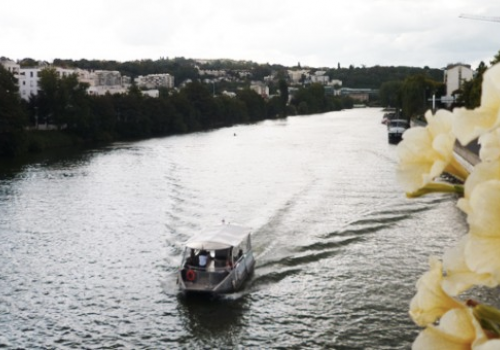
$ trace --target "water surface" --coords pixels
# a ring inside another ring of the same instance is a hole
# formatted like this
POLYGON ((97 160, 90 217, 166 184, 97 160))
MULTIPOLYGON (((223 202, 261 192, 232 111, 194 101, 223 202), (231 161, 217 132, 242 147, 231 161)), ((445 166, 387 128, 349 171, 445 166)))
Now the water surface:
POLYGON ((377 109, 357 109, 306 117, 296 117, 193 134, 126 143, 70 154, 37 157, 28 163, 4 165, 0 171, 0 347, 11 348, 253 348, 408 349, 419 330, 408 317, 408 304, 415 292, 415 282, 427 268, 428 255, 439 254, 466 232, 464 217, 455 205, 456 198, 440 195, 407 200, 394 180, 395 146, 388 144, 386 127, 381 124, 383 112, 377 109), (242 292, 216 300, 191 300, 179 296, 175 279, 184 241, 194 232, 208 225, 217 224, 223 219, 255 228, 253 243, 257 261, 255 273, 242 292))

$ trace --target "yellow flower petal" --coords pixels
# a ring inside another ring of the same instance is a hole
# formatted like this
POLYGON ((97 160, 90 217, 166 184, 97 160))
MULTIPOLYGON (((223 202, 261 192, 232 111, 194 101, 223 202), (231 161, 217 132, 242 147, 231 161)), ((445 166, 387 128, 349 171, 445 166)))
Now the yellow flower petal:
POLYGON ((445 292, 451 296, 456 296, 475 285, 482 285, 490 287, 494 287, 498 284, 490 274, 478 274, 472 271, 467 265, 465 257, 465 248, 470 236, 466 235, 460 240, 458 245, 446 250, 443 259, 443 266, 446 274, 442 282, 442 287, 445 292))
POLYGON ((470 350, 472 344, 476 338, 476 328, 474 325, 475 320, 470 309, 464 308, 450 310, 442 317, 438 326, 430 326, 420 333, 413 344, 412 350, 458 350, 465 349, 470 350))
POLYGON ((497 109, 500 108, 500 98, 499 100, 500 92, 500 64, 497 63, 491 67, 484 73, 482 86, 481 105, 482 106, 493 109, 497 109))
POLYGON ((465 259, 468 267, 477 274, 486 274, 490 275, 495 282, 497 286, 500 282, 500 237, 497 238, 485 237, 470 235, 470 236, 465 246, 465 259))
POLYGON ((444 314, 451 309, 463 307, 465 306, 445 293, 441 286, 443 275, 442 263, 435 257, 429 258, 430 270, 423 275, 417 282, 417 293, 411 301, 409 313, 415 323, 421 326, 425 326, 434 322, 444 314))
POLYGON ((444 110, 439 110, 436 114, 426 113, 426 118, 428 122, 427 127, 415 127, 408 130, 404 133, 402 142, 397 146, 398 158, 397 177, 405 192, 414 192, 423 187, 428 183, 441 174, 453 158, 453 150, 455 138, 451 131, 453 126, 451 126, 452 116, 451 112, 444 110))
POLYGON ((460 142, 464 145, 493 129, 500 126, 500 64, 497 64, 487 70, 483 76, 481 103, 480 107, 473 110, 468 110, 464 108, 457 108, 452 112, 455 116, 453 124, 453 131, 460 142))
POLYGON ((488 340, 481 344, 476 346, 477 345, 473 344, 472 350, 496 350, 500 349, 500 339, 490 339, 492 340, 488 340))
POLYGON ((500 159, 500 128, 496 128, 496 129, 490 132, 483 135, 479 138, 479 144, 481 145, 479 154, 482 161, 495 161, 500 159))
POLYGON ((467 179, 464 186, 464 196, 458 200, 457 205, 459 208, 467 214, 473 214, 473 209, 470 204, 471 195, 476 187, 478 185, 487 181, 492 180, 500 180, 500 160, 496 160, 489 162, 482 162, 475 166, 474 170, 471 174, 467 179))
POLYGON ((473 236, 478 236, 496 238, 500 238, 500 180, 490 180, 479 183, 475 186, 470 194, 467 222, 469 223, 470 229, 470 234, 473 236))
POLYGON ((473 110, 468 110, 464 108, 456 108, 452 111, 455 116, 453 127, 453 132, 462 145, 466 145, 473 140, 486 133, 495 127, 497 115, 495 114, 499 111, 483 107, 479 107, 473 110))

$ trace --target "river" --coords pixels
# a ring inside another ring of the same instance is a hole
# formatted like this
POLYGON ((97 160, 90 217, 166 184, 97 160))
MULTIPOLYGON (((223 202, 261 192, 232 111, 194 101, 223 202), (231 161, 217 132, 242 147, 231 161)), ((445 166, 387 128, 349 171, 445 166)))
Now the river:
POLYGON ((248 348, 297 349, 408 349, 419 331, 407 314, 417 279, 426 269, 429 255, 439 255, 467 231, 464 217, 456 207, 456 198, 444 194, 408 200, 395 182, 396 148, 388 143, 381 109, 356 109, 273 121, 185 135, 114 144, 97 149, 41 155, 24 162, 4 162, 0 167, 0 348, 78 349, 123 348, 127 349, 248 348), (175 279, 184 241, 204 226, 220 223, 222 219, 254 228, 255 273, 242 291, 216 300, 187 299, 178 293, 175 279))

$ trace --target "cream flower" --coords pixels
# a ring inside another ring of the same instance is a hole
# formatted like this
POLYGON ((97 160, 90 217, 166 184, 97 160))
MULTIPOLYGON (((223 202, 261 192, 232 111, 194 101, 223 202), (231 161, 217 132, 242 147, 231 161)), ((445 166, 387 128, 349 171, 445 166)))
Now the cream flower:
POLYGON ((442 264, 436 257, 429 258, 430 270, 423 275, 417 282, 417 293, 411 301, 409 313, 415 323, 421 326, 425 326, 434 322, 444 314, 451 309, 464 307, 465 306, 445 293, 441 286, 443 278, 442 264))
POLYGON ((473 317, 472 312, 469 308, 459 308, 453 309, 444 314, 440 321, 438 326, 429 326, 419 334, 412 346, 412 350, 452 350, 465 349, 470 350, 477 337, 484 338, 484 333, 478 323, 473 317))
POLYGON ((464 249, 464 255, 467 266, 470 270, 478 274, 490 274, 496 283, 500 283, 500 183, 500 179, 487 180, 490 177, 497 177, 498 165, 495 166, 486 166, 478 167, 478 172, 474 171, 475 177, 471 178, 466 184, 466 198, 461 199, 458 203, 461 209, 467 213, 467 221, 469 225, 469 234, 464 249))
POLYGON ((468 203, 460 206, 466 207, 467 219, 470 229, 469 231, 472 236, 500 239, 500 179, 481 181, 474 186, 469 194, 468 203))
POLYGON ((476 345, 476 343, 473 343, 473 345, 472 349, 475 350, 496 350, 500 349, 500 339, 490 339, 492 340, 487 340, 483 343, 476 345))
POLYGON ((466 263, 465 250, 466 245, 469 239, 469 235, 466 235, 460 240, 458 245, 445 251, 443 258, 443 266, 446 273, 441 285, 444 291, 451 296, 456 296, 475 285, 482 285, 492 287, 498 285, 490 274, 478 274, 472 271, 466 263))
POLYGON ((405 192, 414 192, 422 188, 446 170, 452 172, 457 176, 463 177, 469 174, 465 172, 462 166, 458 171, 453 169, 460 166, 453 157, 453 153, 455 138, 451 131, 452 113, 445 110, 439 110, 434 116, 430 111, 425 114, 428 125, 425 127, 417 127, 411 128, 404 133, 402 142, 397 146, 398 158, 397 177, 405 192))
POLYGON ((493 238, 491 237, 477 236, 471 235, 465 247, 465 257, 467 265, 471 270, 480 275, 491 275, 491 279, 496 283, 490 286, 492 287, 497 286, 500 282, 500 237, 493 238))
POLYGON ((485 182, 491 180, 500 180, 500 159, 494 161, 488 162, 482 162, 475 166, 474 170, 471 174, 467 179, 465 183, 464 190, 464 197, 458 201, 457 206, 466 213, 468 214, 472 211, 469 204, 469 200, 474 189, 477 185, 485 182))
POLYGON ((479 144, 481 145, 479 155, 482 161, 494 161, 500 159, 500 128, 496 128, 496 129, 483 135, 479 139, 479 144))
POLYGON ((483 76, 481 103, 479 107, 473 110, 468 110, 464 108, 457 108, 452 112, 455 116, 453 124, 453 131, 460 142, 464 145, 484 134, 489 131, 494 129, 500 125, 500 64, 496 64, 487 70, 483 76))

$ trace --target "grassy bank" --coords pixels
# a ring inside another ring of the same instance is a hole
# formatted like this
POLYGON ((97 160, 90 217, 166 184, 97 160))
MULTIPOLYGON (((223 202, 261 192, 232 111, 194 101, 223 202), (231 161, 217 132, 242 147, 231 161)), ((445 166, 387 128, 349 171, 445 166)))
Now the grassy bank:
POLYGON ((81 139, 75 136, 61 131, 53 130, 48 131, 34 130, 30 130, 27 134, 27 146, 26 150, 30 153, 36 153, 51 149, 60 148, 71 147, 76 145, 80 145, 84 142, 81 139))

